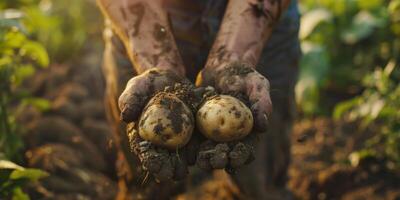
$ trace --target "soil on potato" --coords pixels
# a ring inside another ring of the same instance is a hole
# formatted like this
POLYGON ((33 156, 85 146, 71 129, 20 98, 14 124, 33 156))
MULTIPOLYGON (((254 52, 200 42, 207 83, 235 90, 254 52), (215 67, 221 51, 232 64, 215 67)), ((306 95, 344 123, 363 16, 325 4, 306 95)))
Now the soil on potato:
MULTIPOLYGON (((26 150, 25 154, 28 166, 40 168, 49 172, 50 176, 29 187, 28 191, 33 199, 116 199, 118 185, 117 176, 114 169, 116 156, 110 125, 106 121, 103 105, 103 95, 104 83, 98 63, 92 61, 84 61, 74 67, 63 65, 54 65, 47 69, 40 72, 32 78, 29 88, 36 95, 50 100, 52 105, 51 109, 43 114, 30 107, 19 120, 27 124, 25 137, 26 145, 26 150)), ((354 167, 346 163, 349 153, 361 147, 360 143, 368 137, 371 133, 354 133, 351 124, 342 124, 334 122, 327 118, 317 118, 313 120, 301 120, 296 122, 293 128, 292 141, 292 163, 289 171, 290 177, 288 186, 296 199, 400 199, 400 172, 389 169, 379 161, 373 160, 365 161, 354 167)), ((177 195, 173 198, 179 200, 190 199, 245 199, 238 189, 226 174, 220 170, 206 178, 189 177, 185 184, 186 192, 177 195)), ((132 190, 132 197, 135 196, 132 190)))
MULTIPOLYGON (((184 102, 178 101, 175 97, 175 95, 172 95, 168 93, 161 92, 154 96, 144 110, 144 112, 145 112, 147 108, 153 105, 160 105, 165 108, 168 108, 172 111, 170 111, 168 116, 166 116, 171 122, 175 122, 176 123, 172 124, 172 128, 176 134, 181 133, 184 128, 183 126, 190 126, 194 124, 194 119, 192 118, 191 117, 190 121, 184 120, 181 115, 186 113, 186 106, 182 103, 184 102)), ((159 123, 155 126, 154 132, 158 134, 165 128, 161 122, 157 122, 159 123)), ((145 120, 141 121, 145 123, 145 120)))

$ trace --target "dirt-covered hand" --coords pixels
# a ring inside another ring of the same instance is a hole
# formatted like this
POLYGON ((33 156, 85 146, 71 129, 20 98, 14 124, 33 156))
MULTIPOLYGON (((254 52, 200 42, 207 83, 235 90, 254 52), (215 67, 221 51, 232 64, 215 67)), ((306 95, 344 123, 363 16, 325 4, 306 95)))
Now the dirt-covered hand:
POLYGON ((129 80, 124 91, 122 93, 119 98, 119 106, 121 113, 121 119, 127 123, 132 122, 137 120, 141 114, 144 107, 150 98, 156 93, 164 90, 168 86, 173 86, 177 83, 186 83, 190 81, 178 75, 172 71, 153 68, 129 80))
POLYGON ((268 117, 272 111, 272 105, 269 92, 270 88, 269 81, 263 76, 246 63, 234 62, 230 64, 216 68, 204 68, 199 74, 196 81, 197 86, 214 86, 219 94, 227 94, 238 97, 243 96, 242 100, 250 102, 249 106, 254 116, 254 127, 257 132, 263 132, 267 129, 268 117))
POLYGON ((141 75, 130 80, 124 92, 120 98, 120 105, 122 112, 122 117, 125 121, 129 122, 127 131, 131 152, 137 156, 141 164, 143 170, 147 172, 159 181, 170 180, 179 180, 184 178, 188 174, 187 164, 194 164, 196 155, 193 150, 192 133, 194 125, 194 119, 193 114, 201 98, 196 95, 193 84, 186 79, 180 77, 171 72, 163 70, 150 70, 141 75))
POLYGON ((229 172, 233 172, 240 167, 249 163, 254 160, 254 153, 255 135, 251 134, 240 141, 236 141, 227 143, 219 143, 211 140, 207 140, 203 142, 200 146, 197 157, 196 161, 196 165, 200 168, 207 171, 215 169, 225 169, 229 172))

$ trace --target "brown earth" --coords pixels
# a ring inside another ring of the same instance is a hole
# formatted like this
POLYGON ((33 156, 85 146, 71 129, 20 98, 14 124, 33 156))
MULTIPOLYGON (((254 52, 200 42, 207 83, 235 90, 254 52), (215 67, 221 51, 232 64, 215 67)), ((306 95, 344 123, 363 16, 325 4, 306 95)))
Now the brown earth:
MULTIPOLYGON (((115 153, 110 127, 107 123, 103 107, 103 91, 104 83, 98 63, 89 56, 83 62, 78 66, 54 65, 47 69, 38 73, 29 83, 29 87, 36 96, 43 97, 51 101, 51 110, 41 113, 30 107, 19 120, 27 124, 25 137, 27 166, 37 167, 48 171, 51 175, 28 189, 32 199, 113 199, 117 193, 117 175, 114 171, 115 153)), ((400 199, 400 172, 388 166, 384 166, 380 160, 368 160, 360 162, 357 166, 352 166, 348 161, 348 157, 351 152, 360 148, 360 144, 375 131, 371 130, 361 133, 354 131, 354 124, 343 124, 335 122, 328 118, 298 120, 293 128, 292 143, 292 164, 289 171, 290 175, 289 187, 296 199, 400 199)), ((237 188, 225 173, 218 171, 208 178, 198 180, 194 177, 189 177, 187 192, 176 197, 177 200, 190 199, 244 199, 237 188)))

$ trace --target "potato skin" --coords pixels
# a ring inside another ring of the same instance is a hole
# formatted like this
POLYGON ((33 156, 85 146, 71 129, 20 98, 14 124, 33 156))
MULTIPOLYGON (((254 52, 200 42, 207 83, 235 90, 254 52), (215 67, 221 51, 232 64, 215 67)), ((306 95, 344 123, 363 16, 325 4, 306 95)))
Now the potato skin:
POLYGON ((173 94, 164 92, 160 92, 151 99, 145 108, 140 118, 138 133, 141 138, 159 146, 165 147, 172 150, 185 146, 190 139, 194 128, 194 118, 191 111, 187 105, 173 94))
POLYGON ((203 103, 197 113, 196 118, 197 126, 199 130, 203 135, 212 140, 219 142, 228 142, 238 140, 243 138, 248 135, 251 131, 253 127, 253 117, 251 112, 249 108, 243 103, 239 100, 231 96, 225 95, 217 95, 203 103))

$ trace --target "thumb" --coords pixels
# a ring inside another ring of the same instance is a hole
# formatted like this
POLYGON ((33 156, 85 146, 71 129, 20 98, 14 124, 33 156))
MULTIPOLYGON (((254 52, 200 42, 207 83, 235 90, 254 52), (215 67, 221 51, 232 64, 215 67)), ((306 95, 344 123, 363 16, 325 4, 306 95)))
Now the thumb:
POLYGON ((131 79, 128 82, 126 87, 120 96, 118 102, 121 113, 121 119, 127 123, 135 121, 138 119, 149 97, 148 90, 149 85, 146 82, 146 80, 144 80, 139 77, 135 77, 131 79))

